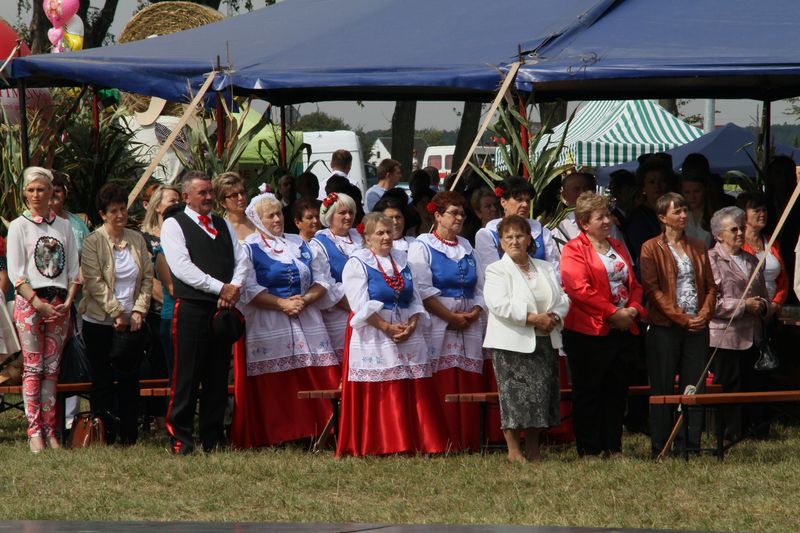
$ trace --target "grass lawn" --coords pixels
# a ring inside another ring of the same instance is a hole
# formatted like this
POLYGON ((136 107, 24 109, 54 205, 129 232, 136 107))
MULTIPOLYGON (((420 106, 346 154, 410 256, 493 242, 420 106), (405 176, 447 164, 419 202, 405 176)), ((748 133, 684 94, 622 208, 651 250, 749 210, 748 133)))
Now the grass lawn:
POLYGON ((231 521, 510 524, 746 531, 798 531, 796 509, 800 496, 800 428, 773 427, 773 440, 744 443, 733 449, 722 463, 707 455, 688 463, 674 458, 657 465, 649 460, 649 441, 641 436, 626 436, 624 458, 609 460, 578 460, 573 448, 548 448, 548 458, 543 464, 509 465, 502 453, 440 457, 400 457, 335 460, 331 451, 313 455, 298 447, 172 457, 163 440, 146 436, 136 447, 48 451, 35 457, 28 451, 23 429, 25 421, 17 411, 0 414, 0 458, 4 467, 0 519, 231 521))

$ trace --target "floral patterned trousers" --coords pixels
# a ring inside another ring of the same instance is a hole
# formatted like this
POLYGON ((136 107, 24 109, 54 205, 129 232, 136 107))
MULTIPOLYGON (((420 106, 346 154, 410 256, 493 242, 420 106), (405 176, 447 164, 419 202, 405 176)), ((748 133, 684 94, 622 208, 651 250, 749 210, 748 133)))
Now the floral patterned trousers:
MULTIPOLYGON (((42 436, 51 436, 56 434, 56 388, 62 351, 68 331, 69 314, 54 321, 46 322, 27 300, 17 295, 14 310, 14 321, 18 331, 23 355, 23 371, 22 386, 25 411, 28 424, 27 437, 42 436)), ((56 305, 63 303, 59 298, 49 303, 56 305)))

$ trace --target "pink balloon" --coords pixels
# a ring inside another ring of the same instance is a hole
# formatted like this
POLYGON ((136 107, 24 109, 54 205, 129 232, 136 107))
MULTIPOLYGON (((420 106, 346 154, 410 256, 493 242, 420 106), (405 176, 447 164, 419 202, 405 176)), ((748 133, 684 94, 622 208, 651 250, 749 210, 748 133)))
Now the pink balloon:
POLYGON ((43 7, 47 17, 56 28, 63 26, 70 18, 76 14, 79 8, 79 0, 43 0, 43 7))
POLYGON ((63 27, 54 27, 49 29, 47 33, 49 40, 53 46, 56 46, 61 39, 63 38, 65 31, 63 27))

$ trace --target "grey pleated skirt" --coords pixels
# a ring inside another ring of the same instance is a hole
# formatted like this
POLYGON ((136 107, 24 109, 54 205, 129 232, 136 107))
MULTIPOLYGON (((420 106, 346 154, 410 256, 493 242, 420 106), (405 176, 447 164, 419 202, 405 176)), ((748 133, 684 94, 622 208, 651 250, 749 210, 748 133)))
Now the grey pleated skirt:
POLYGON ((522 353, 497 349, 493 349, 493 363, 498 387, 501 424, 502 429, 546 428, 560 424, 560 401, 558 353, 553 347, 549 336, 537 336, 535 352, 531 353, 522 353))

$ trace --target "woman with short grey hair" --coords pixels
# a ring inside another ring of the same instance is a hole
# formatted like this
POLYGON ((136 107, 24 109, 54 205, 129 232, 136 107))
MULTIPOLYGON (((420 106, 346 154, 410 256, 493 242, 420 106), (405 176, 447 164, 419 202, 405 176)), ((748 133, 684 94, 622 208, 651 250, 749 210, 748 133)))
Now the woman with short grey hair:
POLYGON ((346 194, 331 192, 322 201, 319 218, 325 229, 320 230, 309 243, 310 248, 327 262, 334 283, 316 305, 321 309, 331 342, 340 361, 343 354, 345 342, 345 333, 350 309, 342 284, 342 275, 345 264, 352 254, 363 247, 363 240, 360 234, 353 228, 356 212, 355 200, 346 194))
MULTIPOLYGON (((762 334, 762 320, 771 312, 763 271, 756 272, 754 281, 745 294, 745 289, 758 264, 758 259, 742 250, 745 233, 745 212, 737 207, 725 207, 716 212, 711 220, 711 231, 717 243, 708 253, 718 292, 715 309, 710 322, 710 346, 718 350, 713 361, 714 380, 723 387, 723 392, 752 391, 760 389, 759 380, 753 366, 759 355, 757 344, 762 334)), ((740 437, 743 426, 742 407, 727 407, 718 421, 726 426, 726 438, 734 440, 740 437)), ((748 409, 745 416, 748 421, 758 420, 758 409, 748 409)))

